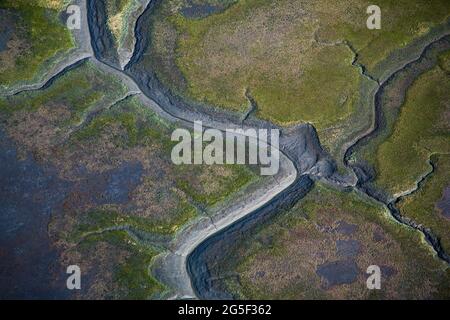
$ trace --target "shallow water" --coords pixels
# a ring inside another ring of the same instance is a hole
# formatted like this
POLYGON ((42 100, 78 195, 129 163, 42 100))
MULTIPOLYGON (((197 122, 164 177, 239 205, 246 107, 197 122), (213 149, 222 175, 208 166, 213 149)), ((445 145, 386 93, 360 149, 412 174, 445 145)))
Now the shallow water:
POLYGON ((12 21, 11 22, 11 17, 7 10, 1 10, 0 8, 0 53, 3 51, 7 50, 7 44, 13 34, 14 30, 14 25, 12 21))
POLYGON ((329 262, 318 266, 316 273, 320 276, 326 280, 329 286, 353 283, 356 280, 359 273, 360 272, 356 263, 354 260, 338 260, 340 261, 329 262))
POLYGON ((437 203, 437 207, 442 211, 443 216, 450 219, 450 186, 447 186, 444 191, 442 199, 437 203))
POLYGON ((195 4, 191 3, 191 5, 187 7, 180 9, 181 14, 185 17, 188 18, 204 18, 210 15, 223 11, 223 6, 207 4, 195 4))

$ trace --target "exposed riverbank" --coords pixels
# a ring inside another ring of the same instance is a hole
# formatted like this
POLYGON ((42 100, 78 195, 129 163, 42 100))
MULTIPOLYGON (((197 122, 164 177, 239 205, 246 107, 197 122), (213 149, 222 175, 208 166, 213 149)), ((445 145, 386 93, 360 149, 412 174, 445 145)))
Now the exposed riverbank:
MULTIPOLYGON (((261 186, 247 193, 229 206, 220 210, 210 218, 203 217, 193 222, 177 235, 171 246, 171 252, 157 257, 154 265, 153 272, 157 278, 172 289, 171 298, 194 298, 200 293, 191 286, 192 281, 186 267, 187 258, 198 245, 206 239, 245 217, 261 211, 267 215, 274 208, 290 202, 294 191, 302 188, 306 178, 297 178, 297 174, 310 174, 317 177, 328 176, 333 173, 333 166, 332 162, 321 148, 316 132, 311 125, 303 124, 282 132, 280 139, 280 170, 278 174, 267 181, 261 186)), ((148 83, 157 82, 156 78, 150 80, 148 75, 143 76, 131 71, 124 73, 110 61, 102 61, 102 53, 97 51, 94 45, 95 61, 99 67, 116 75, 127 85, 130 91, 143 93, 138 95, 143 103, 165 119, 176 122, 188 128, 192 128, 194 120, 199 120, 203 121, 203 126, 222 130, 238 128, 247 129, 256 127, 261 128, 277 128, 269 123, 259 121, 251 125, 242 123, 238 115, 230 114, 224 116, 220 111, 213 116, 205 112, 190 108, 183 102, 163 93, 160 86, 151 87, 148 83)), ((139 19, 136 28, 137 39, 136 43, 135 56, 131 59, 130 68, 138 55, 145 39, 139 32, 145 22, 145 16, 153 6, 149 5, 147 9, 139 19)), ((92 37, 91 42, 95 43, 97 38, 102 38, 102 34, 98 33, 99 27, 90 27, 92 37)), ((91 24, 101 21, 105 18, 89 15, 91 24)), ((88 12, 96 8, 92 6, 88 6, 88 12)), ((99 43, 106 43, 103 39, 99 43)))
MULTIPOLYGON (((140 56, 151 41, 143 26, 147 23, 152 7, 150 5, 138 20, 136 27, 136 47, 126 71, 140 86, 142 92, 153 100, 175 119, 202 120, 209 127, 225 129, 224 124, 228 127, 241 127, 245 128, 252 127, 243 123, 240 116, 227 112, 212 110, 207 110, 202 106, 188 103, 182 100, 162 86, 154 74, 143 73, 138 67, 140 56)), ((214 227, 210 225, 213 231, 206 231, 198 239, 206 237, 205 241, 200 243, 195 249, 194 242, 188 242, 191 253, 187 250, 177 251, 167 255, 161 260, 165 262, 158 261, 157 265, 164 266, 154 268, 155 272, 159 274, 160 279, 182 288, 179 292, 183 297, 192 297, 192 292, 199 297, 220 297, 224 295, 208 285, 206 268, 206 249, 224 237, 219 236, 242 222, 238 219, 236 223, 226 228, 214 231, 214 227), (174 270, 182 270, 187 255, 187 259, 189 274, 191 278, 193 287, 189 285, 187 277, 184 273, 178 277, 167 278, 162 271, 169 265, 178 266, 172 269, 172 274, 179 274, 174 270), (205 259, 196 261, 201 256, 205 259), (203 249, 204 253, 200 254, 203 249)), ((302 159, 295 156, 301 153, 295 148, 296 144, 288 143, 296 134, 286 135, 282 136, 282 149, 297 166, 302 166, 302 160, 306 159, 308 163, 323 159, 324 151, 317 151, 302 159)), ((364 139, 369 139, 372 133, 376 131, 379 125, 375 111, 371 127, 344 146, 346 162, 354 147, 364 139)), ((407 55, 400 59, 396 56, 396 60, 390 64, 392 72, 391 76, 402 70, 413 61, 417 61, 416 50, 409 50, 407 55)), ((333 172, 331 161, 325 161, 319 170, 315 166, 315 173, 329 177, 328 181, 341 187, 351 180, 333 179, 331 176, 333 172)), ((377 97, 384 84, 391 78, 384 79, 381 75, 377 87, 369 92, 367 102, 374 102, 374 109, 377 109, 377 97)), ((414 47, 425 50, 431 44, 426 42, 430 37, 434 42, 441 32, 445 33, 445 29, 438 28, 438 30, 423 38, 421 42, 413 43, 414 47)), ((275 127, 267 122, 252 119, 251 125, 259 127, 275 127)), ((359 186, 362 177, 357 169, 349 166, 356 175, 357 180, 349 185, 359 186)), ((424 235, 438 252, 438 247, 432 236, 424 235)), ((316 145, 312 144, 309 149, 321 149, 316 145)), ((300 172, 308 171, 312 167, 307 168, 300 168, 300 172)), ((263 208, 271 207, 272 201, 269 201, 263 208)), ((391 210, 393 217, 399 220, 395 211, 391 210)), ((256 220, 257 213, 247 215, 256 220)), ((255 213, 268 209, 257 209, 255 213)), ((236 220, 228 220, 230 225, 236 220)), ((371 196, 366 190, 360 190, 371 196)), ((283 200, 273 200, 277 203, 283 200)), ((288 128, 283 132, 290 132, 288 128)), ((406 225, 405 221, 400 221, 398 221, 406 225)), ((383 203, 389 207, 389 203, 383 203)))
MULTIPOLYGON (((44 80, 32 85, 12 89, 8 94, 29 90, 38 90, 49 85, 59 76, 76 67, 88 58, 100 69, 119 78, 127 88, 127 92, 121 100, 135 94, 142 103, 161 117, 183 127, 192 128, 194 121, 202 121, 205 128, 215 128, 223 131, 227 129, 276 128, 281 129, 280 146, 280 170, 278 174, 247 190, 210 216, 203 216, 191 222, 181 230, 169 244, 169 251, 157 256, 152 263, 152 273, 171 290, 169 298, 196 298, 211 299, 232 297, 214 282, 209 272, 209 265, 215 262, 217 256, 225 252, 256 226, 267 221, 281 211, 290 208, 309 191, 315 179, 323 179, 336 187, 353 187, 386 206, 398 222, 421 232, 440 258, 450 263, 450 257, 442 249, 437 238, 428 229, 402 217, 395 205, 405 195, 417 190, 432 170, 418 181, 415 188, 393 198, 388 198, 369 184, 374 174, 366 165, 349 161, 352 154, 361 145, 377 136, 384 129, 381 99, 385 88, 398 73, 410 70, 410 80, 399 89, 403 96, 412 81, 434 62, 426 60, 430 50, 446 50, 450 47, 440 48, 441 42, 449 42, 448 36, 433 34, 431 42, 414 45, 423 49, 418 57, 412 59, 409 54, 391 65, 401 66, 387 76, 380 76, 381 81, 371 79, 378 84, 367 93, 368 101, 373 102, 374 113, 372 126, 346 145, 344 163, 357 176, 355 180, 337 175, 335 162, 322 148, 315 129, 312 125, 303 124, 288 128, 281 128, 270 123, 247 116, 243 119, 241 114, 206 107, 185 101, 163 87, 154 74, 143 72, 139 67, 139 60, 150 40, 145 32, 145 26, 153 4, 153 0, 137 19, 135 34, 136 38, 134 52, 124 72, 113 49, 108 34, 104 32, 105 12, 92 0, 79 0, 83 15, 82 29, 77 37, 78 48, 84 48, 68 58, 56 68, 49 71, 44 80)), ((439 29, 446 35, 449 29, 439 29)), ((431 37, 423 37, 428 41, 431 37)), ((355 52, 355 67, 357 57, 355 52)))
MULTIPOLYGON (((445 28, 438 28, 437 30, 443 33, 439 35, 434 31, 428 38, 433 39, 427 45, 421 46, 415 42, 414 47, 422 47, 423 49, 415 59, 406 61, 401 68, 397 69, 388 77, 382 81, 373 99, 374 103, 374 120, 372 128, 363 135, 352 145, 347 150, 344 161, 347 166, 352 170, 357 178, 356 188, 365 194, 386 206, 395 220, 401 224, 414 229, 422 233, 424 238, 438 257, 447 263, 450 263, 450 255, 444 251, 437 236, 428 228, 406 217, 402 216, 397 207, 397 203, 403 198, 417 191, 424 182, 426 178, 434 172, 434 168, 430 161, 430 170, 424 173, 415 183, 413 188, 404 191, 398 194, 390 195, 373 184, 376 174, 373 167, 360 159, 350 159, 364 147, 374 139, 380 139, 390 134, 392 127, 392 123, 388 123, 385 106, 384 108, 383 104, 386 100, 387 91, 395 91, 397 95, 395 106, 397 109, 404 102, 407 91, 414 81, 423 73, 432 69, 437 63, 437 57, 439 53, 450 50, 450 45, 449 24, 447 23, 445 28)), ((391 118, 397 115, 389 115, 391 118)), ((391 109, 390 113, 395 113, 391 109)))

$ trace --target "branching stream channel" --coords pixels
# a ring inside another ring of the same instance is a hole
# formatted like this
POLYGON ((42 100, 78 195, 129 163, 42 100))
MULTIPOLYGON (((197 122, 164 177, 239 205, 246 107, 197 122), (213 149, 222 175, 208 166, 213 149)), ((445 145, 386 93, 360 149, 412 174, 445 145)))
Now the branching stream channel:
MULTIPOLYGON (((164 88, 153 74, 144 73, 135 67, 151 40, 145 29, 156 1, 150 1, 145 10, 138 19, 134 30, 136 41, 133 56, 122 71, 106 30, 106 15, 100 1, 88 0, 77 0, 83 12, 82 29, 73 31, 81 51, 46 79, 42 85, 14 90, 13 94, 26 90, 38 90, 44 87, 69 70, 88 59, 103 70, 121 79, 128 88, 128 95, 136 95, 145 105, 164 118, 186 128, 192 128, 194 120, 201 120, 205 128, 215 128, 223 131, 228 128, 276 128, 280 129, 280 171, 257 190, 252 190, 244 197, 222 209, 210 218, 199 219, 180 232, 172 242, 168 252, 160 255, 154 263, 152 271, 157 278, 173 290, 169 298, 198 298, 202 299, 233 298, 230 294, 214 286, 207 264, 208 259, 213 259, 238 242, 243 235, 256 226, 270 219, 279 212, 290 208, 308 193, 316 180, 321 180, 338 188, 353 188, 388 208, 392 216, 397 222, 422 233, 430 246, 441 259, 450 265, 450 255, 443 250, 437 237, 427 228, 401 216, 395 205, 401 197, 389 199, 368 185, 374 174, 362 165, 353 163, 349 159, 356 148, 383 130, 381 102, 385 87, 400 72, 406 72, 411 82, 423 72, 432 68, 436 63, 435 53, 450 49, 450 27, 448 23, 433 37, 422 44, 420 54, 413 58, 409 57, 385 79, 376 79, 377 88, 370 98, 373 103, 373 121, 370 127, 347 146, 343 161, 349 172, 345 175, 337 174, 336 163, 321 147, 315 128, 309 124, 302 124, 287 128, 280 128, 272 124, 252 117, 209 109, 187 103, 164 88), (212 253, 210 249, 219 243, 224 250, 212 253)), ((409 190, 408 194, 415 192, 433 170, 431 165, 431 170, 418 181, 414 190, 409 190)), ((353 66, 359 68, 363 76, 372 78, 357 62, 357 52, 353 66)), ((400 88, 403 97, 407 88, 400 88)))

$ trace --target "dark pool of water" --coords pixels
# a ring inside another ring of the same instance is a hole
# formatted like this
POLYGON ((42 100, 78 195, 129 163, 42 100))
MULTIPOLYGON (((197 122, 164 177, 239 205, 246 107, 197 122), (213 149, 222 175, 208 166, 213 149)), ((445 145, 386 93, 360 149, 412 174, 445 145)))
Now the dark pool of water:
MULTIPOLYGON (((80 168, 78 182, 61 181, 56 170, 50 166, 44 166, 36 162, 30 154, 23 161, 17 158, 16 145, 0 130, 0 298, 35 299, 69 299, 73 293, 66 288, 66 266, 60 265, 59 259, 60 253, 54 246, 49 236, 47 228, 52 215, 68 214, 72 210, 80 209, 83 205, 126 204, 129 200, 129 195, 140 182, 143 169, 140 163, 125 163, 115 169, 101 173, 91 173, 80 168)), ((84 289, 88 288, 90 283, 96 279, 83 278, 84 289)))
POLYGON ((450 219, 450 186, 447 186, 444 191, 442 199, 437 203, 437 207, 442 211, 442 213, 445 217, 450 219))
POLYGON ((198 18, 196 19, 204 18, 208 16, 216 13, 220 13, 222 11, 227 8, 226 4, 224 5, 206 4, 208 3, 197 4, 192 1, 188 1, 188 6, 181 8, 180 11, 181 13, 184 17, 193 19, 198 18))
POLYGON ((360 272, 356 263, 354 260, 345 259, 337 261, 329 262, 318 266, 316 272, 320 277, 324 278, 327 282, 328 286, 330 286, 353 283, 356 280, 359 273, 360 272))
POLYGON ((13 34, 14 29, 14 25, 9 11, 0 9, 0 52, 5 51, 7 48, 7 44, 13 34))

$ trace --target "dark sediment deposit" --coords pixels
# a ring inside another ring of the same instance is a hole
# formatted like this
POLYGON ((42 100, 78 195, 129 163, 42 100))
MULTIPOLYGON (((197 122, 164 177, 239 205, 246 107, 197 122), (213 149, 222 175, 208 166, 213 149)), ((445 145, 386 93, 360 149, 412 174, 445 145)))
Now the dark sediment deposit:
MULTIPOLYGON (((67 294, 63 267, 56 264, 58 253, 52 246, 48 236, 47 227, 51 214, 58 212, 64 199, 72 193, 85 193, 84 201, 95 204, 126 203, 129 193, 139 183, 142 173, 142 165, 130 162, 115 170, 97 175, 80 171, 81 180, 76 184, 60 180, 53 169, 40 167, 31 157, 19 161, 13 145, 0 131, 0 171, 1 249, 2 262, 0 277, 0 288, 11 288, 2 291, 1 297, 37 298, 41 297, 66 298, 67 294), (33 233, 33 241, 28 237, 33 233)), ((232 294, 227 292, 221 263, 236 244, 249 236, 252 230, 265 224, 278 214, 291 208, 308 193, 314 183, 312 179, 332 176, 336 169, 333 161, 322 149, 314 127, 306 124, 282 130, 280 140, 281 150, 294 164, 299 174, 292 184, 262 206, 204 240, 188 255, 186 267, 197 298, 208 299, 233 298, 232 294)), ((154 71, 146 69, 143 57, 151 42, 149 28, 151 10, 161 1, 150 1, 147 8, 138 19, 135 30, 136 43, 134 53, 126 68, 126 74, 134 80, 144 94, 160 105, 163 110, 176 119, 186 121, 203 120, 206 125, 223 130, 228 126, 244 127, 241 114, 216 109, 188 101, 165 88, 157 78, 154 71)), ((450 49, 450 39, 448 35, 428 45, 419 59, 406 65, 381 84, 375 96, 376 124, 374 130, 360 139, 346 153, 346 164, 357 174, 359 190, 387 206, 396 220, 422 232, 428 241, 442 259, 450 263, 450 258, 440 247, 439 240, 428 229, 402 217, 395 206, 397 199, 389 199, 370 184, 375 172, 364 163, 349 164, 348 160, 353 151, 382 132, 386 125, 381 105, 385 88, 393 84, 397 75, 407 73, 398 88, 402 100, 407 89, 417 76, 435 66, 437 53, 450 49)), ((87 0, 87 7, 91 42, 96 59, 118 70, 118 57, 112 36, 106 25, 106 11, 103 1, 87 0)), ((327 263, 319 266, 316 272, 330 286, 354 282, 361 272, 354 261, 359 252, 360 244, 355 241, 347 240, 336 243, 336 248, 342 260, 327 263)), ((245 122, 245 126, 260 128, 277 128, 277 126, 250 116, 245 122)), ((212 14, 216 9, 212 6, 201 8, 192 6, 183 14, 212 14)), ((337 231, 350 236, 355 230, 355 226, 342 224, 337 231)), ((448 189, 439 205, 443 212, 448 212, 448 189)), ((390 274, 397 272, 386 269, 390 274)))
POLYGON ((68 298, 68 292, 65 285, 65 270, 58 263, 58 251, 53 247, 47 231, 47 227, 52 211, 61 211, 61 204, 70 187, 70 183, 60 180, 53 168, 41 166, 35 162, 31 155, 27 155, 25 159, 18 160, 15 144, 0 130, 0 258, 2 262, 0 266, 0 299, 35 299, 44 298, 49 299, 68 298))
POLYGON ((2 29, 0 33, 0 53, 6 50, 7 49, 7 45, 8 43, 15 31, 14 19, 8 10, 0 9, 0 15, 1 27, 2 29))
POLYGON ((293 184, 273 198, 270 202, 251 213, 235 223, 215 234, 203 242, 188 256, 187 263, 188 272, 191 278, 194 290, 199 299, 223 299, 232 298, 231 294, 226 292, 222 279, 220 265, 220 261, 226 258, 227 254, 232 246, 241 241, 247 236, 252 229, 265 223, 282 211, 290 209, 302 198, 307 194, 313 185, 313 181, 307 176, 300 176, 293 184))
POLYGON ((119 65, 119 61, 112 34, 107 26, 107 17, 105 3, 104 1, 87 0, 87 14, 90 32, 92 37, 91 42, 94 52, 97 58, 111 65, 117 66, 119 65))
POLYGON ((336 243, 337 254, 342 257, 345 258, 352 258, 356 257, 359 253, 361 249, 361 244, 359 241, 355 240, 337 240, 336 243))
POLYGON ((358 226, 354 224, 350 224, 345 221, 340 221, 335 229, 335 231, 341 234, 346 235, 350 235, 357 231, 358 230, 358 226))
POLYGON ((188 5, 180 9, 181 14, 185 17, 188 18, 204 18, 213 14, 221 12, 227 8, 227 2, 231 2, 229 1, 222 1, 226 4, 197 4, 190 0, 189 2, 188 0, 188 5))
MULTIPOLYGON (((126 204, 129 200, 129 193, 139 184, 143 170, 141 163, 125 163, 117 168, 100 173, 91 173, 83 168, 78 168, 79 178, 76 182, 63 180, 58 177, 58 171, 51 166, 37 163, 29 153, 23 160, 18 158, 15 144, 0 130, 0 257, 2 262, 0 266, 0 299, 69 299, 73 293, 66 288, 66 265, 61 265, 60 252, 55 246, 48 231, 48 226, 53 216, 69 213, 85 206, 97 206, 105 204, 126 204)), ((95 279, 88 276, 83 278, 82 293, 95 279)))
POLYGON ((445 217, 450 219, 450 186, 447 186, 444 191, 442 199, 437 203, 437 207, 442 213, 445 217))
MULTIPOLYGON (((396 205, 403 197, 392 198, 373 184, 376 174, 373 168, 365 162, 361 160, 354 162, 348 162, 351 156, 359 151, 373 139, 381 135, 389 135, 392 129, 388 126, 385 113, 386 107, 384 104, 389 103, 389 108, 399 110, 406 96, 407 90, 420 75, 432 69, 437 63, 438 55, 450 49, 450 35, 446 34, 425 46, 422 52, 418 58, 406 64, 381 83, 374 97, 375 109, 375 125, 373 130, 359 139, 358 141, 347 150, 344 161, 347 166, 352 169, 358 179, 356 187, 362 192, 379 202, 384 204, 389 210, 393 218, 402 224, 419 231, 424 235, 427 241, 436 253, 438 257, 448 263, 450 263, 450 255, 444 251, 437 236, 433 234, 431 230, 425 226, 418 224, 414 221, 401 215, 396 205), (388 99, 388 91, 396 92, 396 99, 388 99)), ((427 176, 434 172, 434 165, 430 162, 432 170, 420 179, 416 184, 416 188, 407 194, 411 194, 420 188, 427 176)))
POLYGON ((328 262, 319 266, 316 271, 319 276, 326 280, 326 285, 329 287, 336 285, 347 284, 353 283, 357 278, 360 271, 355 261, 353 260, 340 260, 338 261, 328 262))

